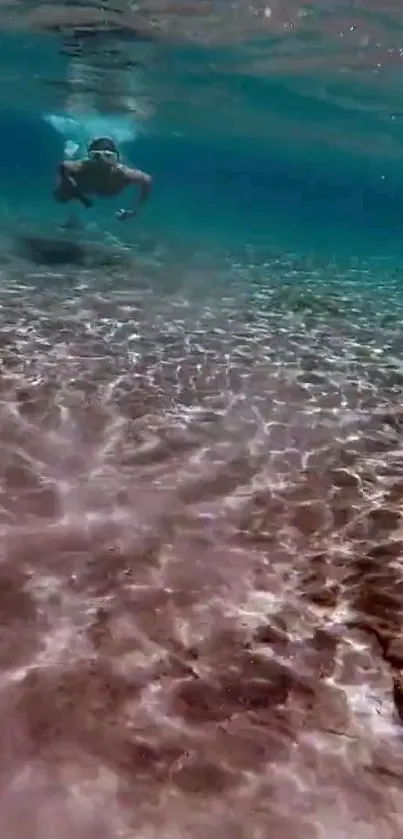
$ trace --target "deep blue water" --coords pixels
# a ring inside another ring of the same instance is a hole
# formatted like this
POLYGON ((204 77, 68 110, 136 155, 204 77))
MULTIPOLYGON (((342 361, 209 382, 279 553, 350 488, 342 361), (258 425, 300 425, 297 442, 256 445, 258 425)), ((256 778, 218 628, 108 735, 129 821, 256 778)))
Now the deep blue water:
MULTIPOLYGON (((366 158, 355 152, 322 148, 318 143, 302 151, 287 138, 287 148, 269 138, 261 142, 244 140, 216 146, 211 138, 196 137, 182 138, 153 135, 140 136, 133 144, 125 144, 125 158, 151 173, 153 178, 153 196, 140 221, 150 230, 172 230, 177 237, 193 237, 199 242, 212 238, 227 243, 266 244, 311 253, 324 251, 330 254, 365 257, 401 254, 403 211, 403 175, 397 161, 366 158)), ((23 216, 42 214, 46 220, 55 211, 50 196, 57 164, 63 155, 64 143, 38 113, 36 117, 19 112, 3 111, 0 115, 2 128, 0 169, 3 199, 12 211, 23 216)), ((107 228, 116 229, 112 213, 102 207, 93 214, 97 218, 103 217, 107 228)))
MULTIPOLYGON (((241 236, 245 242, 258 240, 265 236, 273 243, 279 235, 279 242, 311 250, 324 244, 343 253, 345 248, 369 255, 383 253, 393 246, 398 249, 401 238, 403 211, 403 177, 398 162, 364 156, 360 153, 320 147, 320 143, 312 143, 308 149, 298 147, 298 138, 287 136, 285 150, 281 143, 266 137, 264 141, 243 139, 215 145, 214 138, 192 136, 184 138, 152 134, 125 145, 125 157, 152 174, 154 182, 153 199, 146 211, 148 224, 155 223, 198 231, 202 238, 206 235, 241 236)), ((22 112, 5 111, 1 114, 2 134, 2 153, 0 164, 3 193, 9 202, 22 203, 25 212, 39 204, 46 212, 51 213, 50 194, 56 165, 63 155, 64 143, 54 130, 43 122, 42 115, 30 116, 22 112)))
MULTIPOLYGON (((371 78, 371 64, 366 67, 359 86, 353 73, 346 77, 341 54, 339 67, 316 71, 304 66, 300 74, 253 75, 253 47, 247 44, 243 66, 237 67, 237 49, 180 46, 153 46, 152 59, 141 58, 142 86, 150 109, 146 119, 133 117, 136 140, 124 144, 124 156, 152 174, 154 181, 153 197, 138 223, 157 236, 169 231, 173 237, 231 244, 265 244, 304 253, 325 253, 344 257, 400 256, 403 209, 403 179, 400 148, 403 139, 393 78, 389 95, 386 81, 380 91, 371 78)), ((2 151, 0 165, 3 198, 12 214, 52 218, 54 212, 50 195, 55 168, 64 152, 64 140, 43 118, 50 113, 71 113, 71 62, 59 35, 42 37, 15 32, 2 35, 4 76, 0 110, 2 151)), ((98 82, 82 85, 84 101, 96 108, 98 82)), ((95 210, 93 216, 117 232, 112 212, 103 207, 95 210)), ((270 56, 279 43, 259 41, 259 53, 270 56)), ((130 84, 130 70, 121 71, 120 87, 126 97, 130 84)), ((109 94, 120 120, 129 117, 115 95, 109 94)), ((124 48, 135 59, 140 47, 135 41, 124 48)), ((99 110, 114 126, 100 98, 99 110)), ((102 59, 102 72, 108 72, 108 59, 102 59)), ((81 122, 87 119, 85 107, 81 103, 81 122)), ((85 59, 93 72, 90 57, 85 59)))

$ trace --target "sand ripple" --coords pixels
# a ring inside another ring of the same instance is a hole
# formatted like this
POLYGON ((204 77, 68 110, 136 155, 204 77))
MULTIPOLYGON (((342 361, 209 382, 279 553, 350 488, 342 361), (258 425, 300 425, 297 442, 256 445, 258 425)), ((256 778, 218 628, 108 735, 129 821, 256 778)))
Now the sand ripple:
POLYGON ((238 839, 401 836, 403 806, 401 736, 403 712, 402 569, 401 504, 403 485, 399 291, 392 277, 384 277, 397 314, 386 322, 376 291, 353 298, 355 271, 338 275, 336 267, 307 271, 291 261, 261 266, 259 283, 240 265, 221 265, 221 274, 201 288, 196 265, 189 267, 189 283, 139 282, 116 270, 95 275, 85 268, 70 277, 10 268, 0 290, 2 369, 0 384, 0 680, 0 819, 5 836, 20 839, 39 837, 181 837, 238 839))

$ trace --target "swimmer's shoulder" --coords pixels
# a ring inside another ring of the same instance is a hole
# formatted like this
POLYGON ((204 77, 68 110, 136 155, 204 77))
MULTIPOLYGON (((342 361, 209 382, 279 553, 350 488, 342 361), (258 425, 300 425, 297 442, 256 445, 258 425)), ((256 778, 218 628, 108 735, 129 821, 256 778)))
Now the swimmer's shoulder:
POLYGON ((119 163, 116 168, 125 184, 136 184, 142 182, 149 177, 142 171, 133 167, 129 167, 124 164, 119 163))
POLYGON ((60 167, 66 174, 77 175, 86 171, 90 166, 90 162, 88 159, 74 160, 67 160, 69 159, 61 161, 60 167))

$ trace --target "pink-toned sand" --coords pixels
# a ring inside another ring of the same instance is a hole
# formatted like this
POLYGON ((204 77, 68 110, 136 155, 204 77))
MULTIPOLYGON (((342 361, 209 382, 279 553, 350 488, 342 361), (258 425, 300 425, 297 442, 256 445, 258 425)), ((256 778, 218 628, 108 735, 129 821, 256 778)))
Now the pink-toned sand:
POLYGON ((116 839, 120 837, 179 839, 345 839, 400 838, 403 807, 399 674, 403 661, 402 619, 401 510, 403 487, 398 373, 377 356, 377 335, 361 318, 355 328, 326 312, 324 322, 276 308, 259 295, 248 302, 238 289, 192 295, 156 288, 143 290, 86 274, 46 279, 3 279, 0 294, 2 317, 2 375, 0 385, 0 826, 6 839, 116 839), (366 342, 367 358, 360 358, 360 347, 366 342))

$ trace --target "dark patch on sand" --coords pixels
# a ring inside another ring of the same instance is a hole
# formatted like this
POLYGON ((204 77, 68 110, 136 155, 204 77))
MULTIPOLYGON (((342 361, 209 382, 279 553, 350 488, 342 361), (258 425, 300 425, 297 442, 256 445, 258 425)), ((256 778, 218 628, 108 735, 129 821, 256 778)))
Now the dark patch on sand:
POLYGON ((88 255, 87 249, 83 244, 60 237, 46 237, 35 235, 27 235, 18 237, 18 248, 20 253, 31 261, 38 264, 55 265, 64 265, 69 264, 82 265, 86 264, 88 255))

